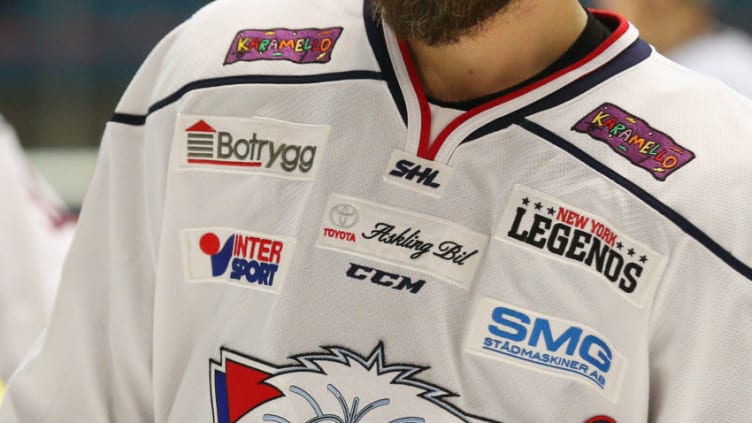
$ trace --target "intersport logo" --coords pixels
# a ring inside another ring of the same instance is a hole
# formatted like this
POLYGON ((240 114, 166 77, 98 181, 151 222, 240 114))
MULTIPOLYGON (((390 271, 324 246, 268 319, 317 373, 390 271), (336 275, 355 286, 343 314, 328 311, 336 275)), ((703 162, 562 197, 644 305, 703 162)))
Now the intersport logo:
POLYGON ((300 124, 258 117, 246 118, 220 117, 181 116, 176 133, 176 141, 184 146, 183 166, 189 168, 198 168, 262 174, 295 179, 313 179, 321 153, 330 131, 328 126, 300 124))
POLYGON ((296 242, 293 238, 264 234, 229 228, 218 228, 193 228, 183 230, 183 249, 186 279, 191 282, 200 282, 221 283, 279 293, 284 283, 296 242))

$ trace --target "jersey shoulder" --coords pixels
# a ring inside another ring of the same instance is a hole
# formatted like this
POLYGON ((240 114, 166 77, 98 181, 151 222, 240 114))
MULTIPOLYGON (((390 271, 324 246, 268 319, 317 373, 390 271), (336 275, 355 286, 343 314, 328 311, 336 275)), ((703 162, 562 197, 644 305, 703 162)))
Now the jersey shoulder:
POLYGON ((704 241, 723 254, 730 254, 752 280, 752 243, 749 236, 752 226, 748 211, 752 196, 752 103, 719 81, 687 69, 654 52, 651 56, 639 64, 612 77, 563 107, 562 114, 555 113, 548 116, 566 116, 566 121, 555 122, 556 130, 581 151, 586 158, 645 203, 649 204, 683 230, 704 241))
POLYGON ((239 0, 217 0, 197 11, 192 17, 172 31, 156 46, 142 66, 117 111, 124 113, 143 113, 144 101, 144 89, 133 89, 135 84, 148 86, 150 105, 174 94, 190 84, 249 76, 266 77, 265 83, 273 82, 274 78, 294 78, 328 74, 345 74, 349 72, 378 72, 378 64, 371 50, 365 27, 365 19, 372 19, 364 13, 364 2, 340 0, 281 0, 270 2, 239 0))

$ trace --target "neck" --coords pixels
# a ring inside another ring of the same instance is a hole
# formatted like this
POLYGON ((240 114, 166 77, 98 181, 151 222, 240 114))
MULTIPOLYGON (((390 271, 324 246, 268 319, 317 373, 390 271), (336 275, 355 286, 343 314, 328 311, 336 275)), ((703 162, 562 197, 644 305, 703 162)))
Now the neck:
POLYGON ((521 1, 502 11, 484 23, 484 28, 477 34, 461 38, 457 43, 438 46, 430 46, 414 40, 407 40, 426 94, 438 100, 450 102, 466 101, 504 90, 525 81, 546 69, 567 51, 581 34, 587 22, 587 15, 577 0, 550 0, 545 2, 531 1, 521 1))

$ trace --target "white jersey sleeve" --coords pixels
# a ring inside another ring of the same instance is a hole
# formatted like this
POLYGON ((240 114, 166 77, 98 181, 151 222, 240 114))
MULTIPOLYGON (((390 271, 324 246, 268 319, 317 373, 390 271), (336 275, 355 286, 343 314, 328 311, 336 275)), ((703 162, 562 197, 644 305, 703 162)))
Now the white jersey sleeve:
POLYGON ((0 116, 0 228, 0 329, 0 381, 6 380, 19 364, 34 340, 47 324, 57 288, 63 261, 72 236, 74 225, 70 215, 46 182, 28 163, 14 131, 0 116))

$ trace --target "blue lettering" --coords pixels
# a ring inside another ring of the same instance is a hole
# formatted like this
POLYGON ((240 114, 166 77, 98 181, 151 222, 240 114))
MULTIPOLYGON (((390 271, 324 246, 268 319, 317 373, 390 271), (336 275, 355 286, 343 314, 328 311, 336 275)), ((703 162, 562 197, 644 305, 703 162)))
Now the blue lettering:
POLYGON ((554 355, 542 354, 524 349, 514 344, 510 345, 510 341, 518 343, 525 342, 531 347, 544 348, 549 352, 556 353, 560 351, 568 356, 573 356, 577 354, 586 362, 592 365, 602 373, 608 373, 614 357, 612 351, 605 341, 593 334, 585 335, 582 328, 575 326, 570 326, 560 334, 555 334, 551 327, 551 320, 540 317, 533 320, 525 313, 505 307, 496 307, 492 312, 491 318, 494 324, 487 326, 490 334, 508 341, 501 341, 490 338, 485 338, 485 346, 494 349, 509 352, 517 356, 521 355, 529 360, 552 364, 562 368, 569 368, 587 374, 588 366, 577 361, 565 359, 554 355))
POLYGON ((509 316, 525 324, 530 324, 530 318, 524 314, 505 307, 496 307, 492 313, 492 319, 498 324, 514 330, 514 332, 509 332, 501 330, 499 327, 493 325, 489 325, 488 329, 494 335, 517 342, 523 341, 527 336, 527 328, 521 324, 517 323, 506 318, 505 316, 509 316))
POLYGON ((545 319, 537 319, 533 327, 529 343, 532 346, 537 346, 542 334, 546 347, 549 351, 556 352, 566 343, 567 345, 566 354, 570 356, 574 354, 582 333, 582 329, 575 327, 570 327, 558 338, 554 340, 549 321, 545 319))
POLYGON ((250 283, 258 283, 259 285, 272 286, 274 281, 274 276, 278 269, 278 264, 264 263, 253 260, 249 261, 239 257, 232 260, 232 271, 229 278, 236 280, 240 280, 243 278, 250 283))
POLYGON ((605 373, 609 371, 613 356, 611 351, 604 341, 592 335, 589 335, 584 338, 580 348, 580 356, 600 370, 605 373), (597 358, 590 353, 594 346, 597 348, 596 353, 597 358))

